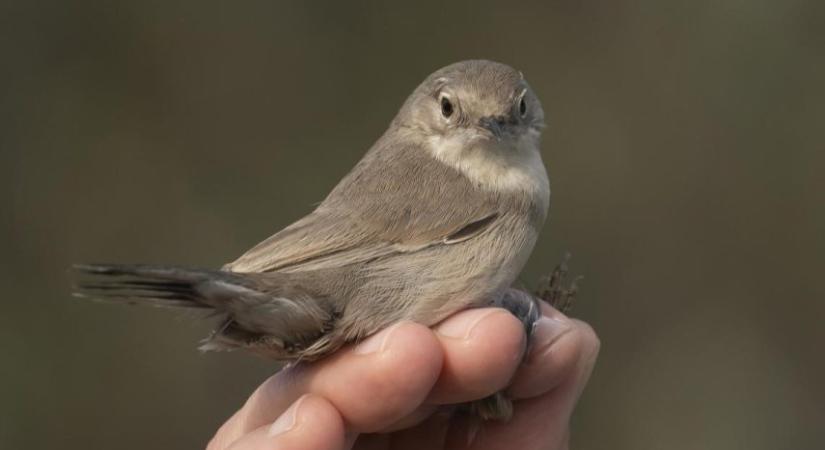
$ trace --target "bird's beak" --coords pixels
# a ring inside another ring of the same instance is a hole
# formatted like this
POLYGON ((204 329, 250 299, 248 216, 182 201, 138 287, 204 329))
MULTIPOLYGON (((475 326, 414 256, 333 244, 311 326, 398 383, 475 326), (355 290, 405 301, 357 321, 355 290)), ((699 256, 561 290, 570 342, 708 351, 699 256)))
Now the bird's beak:
POLYGON ((483 129, 489 132, 496 140, 500 140, 503 136, 507 122, 505 117, 499 116, 488 116, 480 119, 478 125, 483 129))

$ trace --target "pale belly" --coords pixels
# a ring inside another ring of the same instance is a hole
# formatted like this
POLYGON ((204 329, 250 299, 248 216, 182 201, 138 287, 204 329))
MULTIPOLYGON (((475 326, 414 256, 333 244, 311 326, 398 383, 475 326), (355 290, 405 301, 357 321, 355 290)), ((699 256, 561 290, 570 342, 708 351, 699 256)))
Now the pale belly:
POLYGON ((524 266, 535 244, 537 231, 521 218, 510 218, 487 232, 462 243, 438 246, 418 252, 400 255, 372 264, 365 269, 369 274, 360 290, 351 300, 353 308, 348 308, 352 315, 346 314, 345 320, 351 329, 348 334, 365 335, 399 320, 410 320, 430 326, 459 310, 488 304, 497 299, 502 292, 512 284, 524 266), (360 311, 368 311, 370 318, 358 317, 360 311))
POLYGON ((479 239, 462 249, 456 249, 450 276, 434 281, 433 286, 424 286, 421 298, 413 304, 408 313, 409 318, 418 322, 431 325, 460 310, 472 307, 485 306, 496 300, 515 281, 529 258, 536 240, 536 232, 520 226, 512 228, 506 232, 496 233, 496 238, 479 239))

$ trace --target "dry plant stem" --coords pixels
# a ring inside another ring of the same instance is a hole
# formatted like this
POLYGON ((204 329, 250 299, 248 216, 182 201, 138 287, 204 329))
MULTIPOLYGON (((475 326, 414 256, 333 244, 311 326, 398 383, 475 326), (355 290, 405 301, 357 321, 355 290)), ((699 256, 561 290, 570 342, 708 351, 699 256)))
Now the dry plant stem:
POLYGON ((578 284, 583 278, 583 276, 576 276, 567 288, 564 285, 568 275, 568 262, 570 259, 570 254, 566 253, 562 261, 553 271, 549 276, 543 278, 535 295, 566 315, 572 308, 578 289, 578 284))

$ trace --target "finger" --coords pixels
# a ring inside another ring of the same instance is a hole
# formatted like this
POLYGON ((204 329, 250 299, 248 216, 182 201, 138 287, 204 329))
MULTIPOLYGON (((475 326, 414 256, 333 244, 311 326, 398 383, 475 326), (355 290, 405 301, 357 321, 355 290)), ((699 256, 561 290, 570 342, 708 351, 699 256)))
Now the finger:
POLYGON ((237 440, 227 449, 236 450, 258 450, 279 449, 310 450, 318 449, 341 450, 346 448, 345 428, 343 420, 339 413, 329 402, 319 396, 305 395, 300 398, 273 423, 260 427, 237 440))
POLYGON ((485 422, 482 426, 482 430, 477 434, 478 438, 468 445, 468 423, 464 422, 451 429, 448 436, 448 448, 461 448, 484 449, 512 448, 529 449, 547 448, 554 449, 566 449, 569 436, 569 425, 570 417, 577 401, 592 371, 599 349, 599 342, 592 328, 582 322, 573 320, 575 332, 581 334, 581 351, 571 371, 550 391, 538 396, 516 401, 513 418, 508 423, 494 422, 485 422))
POLYGON ((515 375, 508 390, 508 394, 515 399, 534 397, 549 391, 558 385, 574 371, 583 355, 595 354, 598 349, 598 341, 592 329, 585 323, 573 320, 548 306, 544 306, 542 317, 537 321, 529 353, 515 375))
POLYGON ((390 433, 417 426, 427 420, 443 406, 424 403, 412 412, 399 420, 379 430, 382 433, 390 433))
MULTIPOLYGON (((452 412, 448 410, 443 410, 433 414, 425 421, 414 427, 401 430, 392 434, 388 448, 395 450, 444 449, 444 444, 452 416, 452 412)), ((362 450, 358 446, 354 450, 362 450)))
POLYGON ((444 362, 440 376, 424 404, 407 416, 380 431, 386 433, 414 427, 428 419, 440 405, 461 403, 485 397, 506 387, 510 381, 521 360, 525 345, 524 327, 520 321, 507 311, 499 308, 481 308, 461 312, 449 318, 434 328, 444 351, 444 362))
POLYGON ((569 416, 563 413, 564 396, 559 392, 553 391, 542 396, 519 401, 510 421, 506 423, 498 422, 485 422, 481 430, 476 433, 474 439, 468 442, 465 429, 451 429, 448 439, 448 448, 474 450, 494 450, 504 448, 517 448, 523 450, 537 450, 541 449, 560 450, 568 450, 569 428, 569 416), (456 446, 449 447, 454 441, 456 446))
POLYGON ((421 404, 437 378, 442 366, 442 348, 431 331, 422 325, 406 322, 402 322, 380 332, 354 347, 344 349, 326 359, 314 363, 290 367, 271 377, 255 391, 239 413, 235 415, 225 427, 227 434, 243 434, 274 420, 296 399, 307 392, 326 398, 340 413, 353 432, 371 432, 387 426, 410 414, 421 404))
POLYGON ((447 404, 460 403, 485 397, 506 387, 509 383, 521 361, 526 344, 524 328, 521 322, 509 312, 500 308, 483 308, 459 312, 434 328, 443 349, 444 361, 441 373, 427 400, 428 403, 447 404))

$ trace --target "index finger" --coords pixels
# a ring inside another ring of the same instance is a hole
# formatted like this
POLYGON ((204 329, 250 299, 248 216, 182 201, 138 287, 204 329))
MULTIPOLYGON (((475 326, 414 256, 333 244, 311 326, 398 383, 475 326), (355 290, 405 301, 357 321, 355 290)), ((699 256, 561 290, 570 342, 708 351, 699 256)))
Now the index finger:
POLYGON ((410 414, 426 397, 439 375, 443 357, 440 344, 428 327, 410 322, 401 322, 376 334, 356 346, 346 348, 325 359, 309 364, 301 364, 287 368, 272 376, 257 389, 242 408, 219 430, 219 434, 238 437, 273 421, 285 411, 287 407, 304 394, 314 394, 327 400, 340 412, 350 432, 372 432, 387 426, 410 414))

